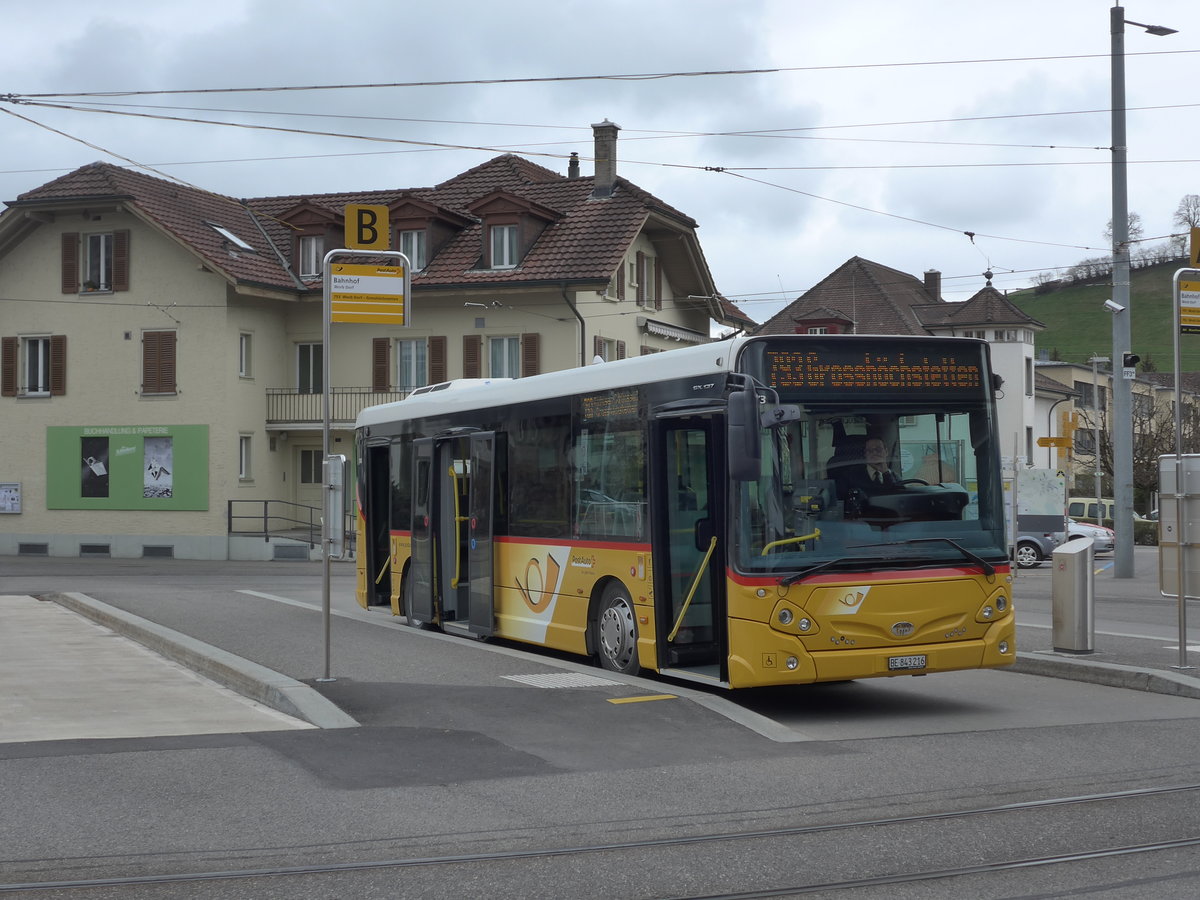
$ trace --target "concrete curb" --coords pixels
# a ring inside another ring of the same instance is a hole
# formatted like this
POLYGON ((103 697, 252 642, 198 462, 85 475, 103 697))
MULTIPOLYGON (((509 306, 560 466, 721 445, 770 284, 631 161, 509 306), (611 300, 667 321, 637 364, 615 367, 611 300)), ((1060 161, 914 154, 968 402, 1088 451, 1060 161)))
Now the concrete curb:
POLYGON ((1019 654, 1016 662, 1008 671, 1026 674, 1061 678, 1108 686, 1117 687, 1195 699, 1200 699, 1200 679, 1179 673, 1103 662, 1047 651, 1035 651, 1028 654, 1019 654))
POLYGON ((172 660, 223 686, 285 714, 304 720, 317 727, 325 729, 359 727, 356 721, 316 691, 303 683, 223 650, 79 593, 53 593, 41 596, 141 644, 164 657, 172 660))

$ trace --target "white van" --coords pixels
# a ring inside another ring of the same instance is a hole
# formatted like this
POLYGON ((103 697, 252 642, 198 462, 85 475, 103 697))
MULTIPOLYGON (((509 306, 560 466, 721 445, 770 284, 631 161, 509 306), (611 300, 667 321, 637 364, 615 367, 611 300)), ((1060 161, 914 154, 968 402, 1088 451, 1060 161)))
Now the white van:
POLYGON ((1103 498, 1070 497, 1068 501, 1067 513, 1069 517, 1078 519, 1083 518, 1101 520, 1114 518, 1114 511, 1115 503, 1113 499, 1103 498))

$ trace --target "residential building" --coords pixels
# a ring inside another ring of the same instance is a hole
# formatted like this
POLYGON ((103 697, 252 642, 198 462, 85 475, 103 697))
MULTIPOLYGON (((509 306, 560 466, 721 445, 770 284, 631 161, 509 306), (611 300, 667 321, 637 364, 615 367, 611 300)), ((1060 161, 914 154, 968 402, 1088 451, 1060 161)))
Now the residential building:
POLYGON ((271 558, 275 543, 237 534, 261 529, 259 522, 309 519, 321 498, 323 368, 329 353, 332 412, 331 452, 353 458, 351 424, 364 405, 400 399, 416 387, 457 378, 519 377, 707 341, 713 323, 742 330, 754 324, 718 294, 690 217, 616 174, 617 126, 605 121, 594 127, 596 173, 584 178, 574 157, 565 176, 514 155, 501 155, 433 187, 238 200, 101 162, 89 165, 20 195, 0 216, 0 456, 0 554, 271 558), (342 246, 346 204, 386 206, 391 247, 407 253, 413 274, 406 326, 335 324, 329 348, 323 346, 322 261, 328 251, 342 246))

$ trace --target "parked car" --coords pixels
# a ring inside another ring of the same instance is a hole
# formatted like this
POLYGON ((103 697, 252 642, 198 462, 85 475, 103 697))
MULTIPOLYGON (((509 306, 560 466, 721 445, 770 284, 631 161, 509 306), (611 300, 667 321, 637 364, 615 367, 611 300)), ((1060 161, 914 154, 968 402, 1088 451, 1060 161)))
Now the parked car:
POLYGON ((1031 568, 1039 566, 1043 560, 1051 555, 1054 549, 1063 543, 1063 533, 1042 533, 1023 532, 1018 534, 1014 550, 1014 560, 1019 568, 1031 568))
MULTIPOLYGON (((1115 532, 1110 528, 1077 521, 1069 518, 1066 539, 1071 540, 1081 537, 1088 537, 1093 539, 1093 548, 1095 554, 1113 552, 1115 548, 1115 532)), ((1061 538, 1063 534, 1056 535, 1061 538)))

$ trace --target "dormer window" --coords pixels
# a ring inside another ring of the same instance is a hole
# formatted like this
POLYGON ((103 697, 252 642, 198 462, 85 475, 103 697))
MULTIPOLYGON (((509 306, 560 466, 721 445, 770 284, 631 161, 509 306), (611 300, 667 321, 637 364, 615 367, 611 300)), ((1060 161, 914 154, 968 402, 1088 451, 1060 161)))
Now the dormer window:
POLYGON ((323 235, 307 235, 299 237, 298 248, 299 254, 298 273, 302 278, 322 276, 322 268, 325 251, 324 245, 325 241, 323 235))
POLYGON ((412 271, 421 271, 427 266, 427 239, 425 230, 419 230, 400 230, 399 235, 399 249, 408 259, 412 271))
POLYGON ((514 268, 518 263, 517 225, 512 224, 494 225, 490 227, 490 268, 514 268))

